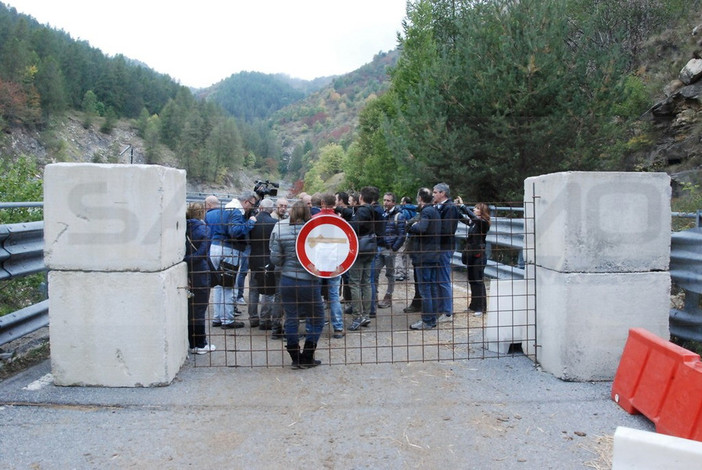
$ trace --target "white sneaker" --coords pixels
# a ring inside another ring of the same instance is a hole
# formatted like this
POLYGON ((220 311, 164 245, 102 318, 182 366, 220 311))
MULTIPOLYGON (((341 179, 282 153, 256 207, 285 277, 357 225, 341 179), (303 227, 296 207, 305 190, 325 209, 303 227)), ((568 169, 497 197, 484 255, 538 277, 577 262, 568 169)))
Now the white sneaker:
POLYGON ((201 348, 193 348, 189 351, 194 354, 203 355, 216 350, 216 346, 212 344, 208 344, 201 348))
POLYGON ((473 315, 477 317, 482 316, 483 314, 483 312, 481 311, 474 311, 473 315))
POLYGON ((437 322, 439 323, 452 322, 453 320, 453 316, 451 315, 442 314, 437 318, 437 322))
POLYGON ((418 321, 410 325, 410 329, 415 330, 427 330, 435 328, 435 326, 432 326, 426 323, 421 320, 418 321))
POLYGON ((242 305, 246 305, 246 302, 244 298, 238 298, 236 301, 237 304, 242 305))

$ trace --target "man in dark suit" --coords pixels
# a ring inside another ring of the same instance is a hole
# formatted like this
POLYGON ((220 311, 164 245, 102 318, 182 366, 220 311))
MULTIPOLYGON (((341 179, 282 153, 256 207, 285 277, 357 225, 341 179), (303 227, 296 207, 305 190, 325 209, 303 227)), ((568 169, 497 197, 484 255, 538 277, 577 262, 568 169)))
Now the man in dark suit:
POLYGON ((251 250, 249 261, 249 268, 251 272, 249 287, 248 314, 251 328, 258 327, 262 330, 269 330, 273 327, 272 311, 275 288, 275 283, 270 281, 271 276, 266 276, 266 267, 270 262, 270 254, 269 241, 272 230, 277 221, 270 215, 274 208, 274 202, 268 198, 264 198, 259 204, 259 212, 256 217, 256 221, 249 235, 251 250))

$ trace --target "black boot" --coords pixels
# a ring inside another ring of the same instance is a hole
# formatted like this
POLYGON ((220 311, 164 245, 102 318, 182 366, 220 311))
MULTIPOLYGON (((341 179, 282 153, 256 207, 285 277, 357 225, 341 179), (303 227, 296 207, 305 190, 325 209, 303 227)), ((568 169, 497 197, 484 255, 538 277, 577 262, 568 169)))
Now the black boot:
POLYGON ((301 368, 300 363, 301 357, 299 344, 292 344, 294 345, 287 344, 286 348, 292 360, 292 368, 297 369, 301 368))
POLYGON ((301 368, 309 368, 317 366, 321 364, 321 360, 315 360, 314 355, 317 345, 318 344, 308 340, 304 342, 304 347, 299 357, 299 364, 301 368))
POLYGON ((272 339, 284 339, 285 336, 283 330, 282 326, 279 324, 274 324, 272 328, 272 339))

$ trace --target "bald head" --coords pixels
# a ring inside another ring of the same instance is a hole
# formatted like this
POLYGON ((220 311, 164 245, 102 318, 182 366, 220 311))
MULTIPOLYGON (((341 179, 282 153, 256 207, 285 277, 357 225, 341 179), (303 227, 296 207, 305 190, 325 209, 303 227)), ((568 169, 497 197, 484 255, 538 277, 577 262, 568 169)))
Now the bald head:
POLYGON ((220 203, 217 197, 213 195, 211 195, 206 197, 205 202, 205 210, 209 210, 220 206, 220 203))

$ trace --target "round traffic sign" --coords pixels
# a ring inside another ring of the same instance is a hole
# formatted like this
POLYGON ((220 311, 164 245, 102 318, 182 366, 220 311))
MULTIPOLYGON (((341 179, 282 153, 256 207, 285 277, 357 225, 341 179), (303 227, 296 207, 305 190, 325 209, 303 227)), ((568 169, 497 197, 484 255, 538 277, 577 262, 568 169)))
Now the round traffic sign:
POLYGON ((326 214, 314 217, 305 224, 298 234, 296 241, 296 255, 302 266, 312 275, 323 278, 329 278, 338 276, 349 270, 358 256, 358 239, 353 229, 349 223, 339 216, 326 214))

